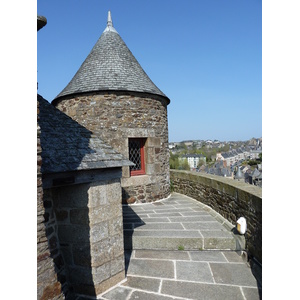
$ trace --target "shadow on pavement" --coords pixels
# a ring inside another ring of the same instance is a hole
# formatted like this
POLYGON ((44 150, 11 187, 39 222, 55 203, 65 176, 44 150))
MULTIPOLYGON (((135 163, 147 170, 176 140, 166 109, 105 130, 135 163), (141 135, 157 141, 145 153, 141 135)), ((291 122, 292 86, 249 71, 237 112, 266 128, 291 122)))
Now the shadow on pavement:
POLYGON ((143 225, 145 225, 145 223, 134 211, 128 204, 124 204, 122 205, 123 215, 123 227, 124 247, 125 269, 125 276, 127 276, 127 272, 132 252, 133 247, 132 238, 134 231, 134 229, 143 225))

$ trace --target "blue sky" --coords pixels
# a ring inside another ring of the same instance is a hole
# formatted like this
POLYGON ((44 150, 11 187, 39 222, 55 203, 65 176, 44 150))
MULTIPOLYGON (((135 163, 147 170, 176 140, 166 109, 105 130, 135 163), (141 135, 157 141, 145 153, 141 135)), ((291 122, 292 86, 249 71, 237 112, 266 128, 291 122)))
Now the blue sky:
POLYGON ((37 13, 46 17, 48 23, 37 35, 37 78, 39 85, 38 93, 50 102, 68 84, 106 27, 107 11, 111 11, 114 26, 122 38, 151 79, 171 100, 168 110, 169 130, 169 142, 194 139, 245 140, 262 137, 262 5, 261 0, 190 0, 182 1, 164 0, 140 1, 142 0, 79 1, 37 0, 37 13))

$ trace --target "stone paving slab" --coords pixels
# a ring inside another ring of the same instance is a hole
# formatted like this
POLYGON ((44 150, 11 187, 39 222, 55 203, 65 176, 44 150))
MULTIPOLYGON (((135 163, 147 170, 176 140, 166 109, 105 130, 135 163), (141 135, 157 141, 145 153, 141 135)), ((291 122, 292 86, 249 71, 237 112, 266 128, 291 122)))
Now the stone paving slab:
POLYGON ((193 299, 222 300, 232 299, 251 300, 257 300, 261 299, 261 291, 249 267, 235 251, 182 251, 134 250, 131 255, 127 272, 127 281, 121 283, 101 295, 100 299, 107 300, 117 300, 121 299, 128 300, 138 299, 153 300, 166 300, 170 299, 185 300, 193 299))
POLYGON ((150 278, 142 277, 138 277, 128 276, 127 279, 127 281, 122 285, 127 286, 135 289, 139 289, 141 290, 154 292, 158 293, 159 291, 160 286, 161 282, 161 279, 150 278))
POLYGON ((242 287, 242 291, 244 295, 247 300, 249 299, 250 300, 257 300, 262 299, 262 293, 261 289, 253 288, 242 287))
POLYGON ((189 238, 193 237, 198 238, 202 238, 202 237, 199 231, 193 230, 162 230, 162 229, 157 231, 149 230, 135 230, 134 232, 134 236, 137 237, 160 237, 173 238, 171 237, 178 238, 189 238))
MULTIPOLYGON (((217 262, 228 262, 225 256, 224 257, 224 252, 216 251, 190 251, 189 254, 191 260, 194 261, 198 261, 217 262)), ((237 255, 236 254, 236 252, 232 251, 232 252, 235 256, 241 257, 237 255)))
POLYGON ((100 299, 117 300, 123 300, 127 298, 130 293, 131 295, 132 291, 133 290, 125 288, 121 286, 118 286, 116 287, 110 291, 105 293, 105 295, 100 299))
POLYGON ((183 300, 201 299, 214 300, 225 300, 229 299, 254 300, 261 299, 261 269, 252 267, 243 260, 238 251, 232 251, 236 242, 231 231, 234 226, 210 208, 186 196, 174 193, 169 199, 141 206, 137 205, 124 208, 124 231, 125 249, 126 244, 135 250, 125 252, 126 281, 121 283, 100 295, 102 300, 117 300, 121 299, 128 300, 138 299, 153 300, 168 300, 172 299, 183 300), (206 247, 221 248, 216 250, 202 250, 206 247), (196 232, 198 237, 187 237, 189 234, 193 236, 196 232), (172 216, 173 213, 179 213, 180 215, 172 216), (165 250, 158 250, 161 246, 165 250), (158 218, 158 214, 163 218, 158 218))
POLYGON ((245 265, 242 263, 210 263, 210 266, 216 283, 225 284, 245 286, 252 287, 256 285, 256 281, 251 272, 251 268, 245 268, 245 265))
POLYGON ((136 238, 132 239, 133 238, 129 236, 124 239, 124 247, 126 250, 131 249, 137 249, 141 250, 145 249, 162 250, 195 250, 204 249, 204 238, 197 238, 193 237, 189 238, 185 237, 158 237, 140 236, 136 238))
POLYGON ((174 277, 178 280, 196 281, 201 282, 214 283, 214 281, 210 268, 209 264, 207 262, 185 261, 176 261, 175 264, 176 276, 174 277))
POLYGON ((197 216, 189 216, 173 217, 169 217, 170 222, 191 222, 208 221, 215 221, 215 220, 212 216, 208 215, 199 215, 197 216))
POLYGON ((210 284, 191 282, 179 281, 163 280, 162 283, 161 293, 173 296, 181 297, 185 299, 196 299, 219 300, 234 300, 232 299, 241 300, 245 300, 239 287, 231 286, 226 286, 210 284))
POLYGON ((178 217, 182 216, 182 214, 178 212, 156 212, 154 213, 147 214, 149 215, 147 216, 151 218, 156 217, 178 217))
POLYGON ((140 251, 135 251, 135 258, 142 258, 146 259, 148 258, 153 259, 157 259, 176 260, 191 260, 191 257, 187 251, 165 251, 147 250, 138 250, 140 251))
MULTIPOLYGON (((186 250, 213 249, 228 250, 241 250, 243 246, 242 242, 236 243, 234 234, 230 231, 234 226, 219 215, 201 203, 183 195, 173 194, 167 199, 154 203, 131 205, 124 205, 123 209, 124 239, 125 249, 155 249, 178 250, 179 247, 186 250), (191 238, 199 240, 192 241, 191 238)), ((237 237, 241 239, 244 237, 237 237)))
POLYGON ((183 222, 181 223, 184 229, 189 230, 189 229, 200 230, 224 230, 224 228, 219 222, 215 221, 200 221, 198 222, 183 222))
POLYGON ((143 300, 172 300, 177 299, 179 298, 168 297, 170 296, 165 296, 157 294, 155 294, 139 291, 134 291, 128 300, 138 300, 136 299, 143 300))
POLYGON ((197 211, 192 210, 194 211, 189 211, 185 212, 184 210, 184 212, 180 211, 181 215, 184 216, 210 216, 210 214, 205 211, 201 210, 197 211))
POLYGON ((153 277, 162 278, 174 278, 174 264, 172 261, 160 260, 149 260, 131 259, 128 270, 128 274, 130 275, 141 276, 153 277))
POLYGON ((182 224, 180 223, 150 223, 146 224, 142 225, 144 226, 140 226, 140 224, 133 224, 134 227, 136 231, 141 230, 164 230, 162 229, 169 230, 184 230, 184 228, 182 224))

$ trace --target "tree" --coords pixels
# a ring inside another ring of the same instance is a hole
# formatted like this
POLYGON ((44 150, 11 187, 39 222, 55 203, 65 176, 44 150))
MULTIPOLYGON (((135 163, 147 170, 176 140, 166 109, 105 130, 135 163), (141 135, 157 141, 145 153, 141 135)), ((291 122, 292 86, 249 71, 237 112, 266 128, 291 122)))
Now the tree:
POLYGON ((184 170, 190 170, 190 165, 189 167, 188 161, 189 160, 185 159, 181 161, 180 162, 179 169, 184 170))
POLYGON ((175 155, 170 152, 170 157, 169 161, 170 165, 170 169, 178 169, 179 167, 178 155, 175 155))
POLYGON ((259 153, 259 159, 262 163, 262 153, 259 153))
POLYGON ((204 160, 200 159, 197 166, 199 169, 202 165, 206 165, 205 164, 204 160))

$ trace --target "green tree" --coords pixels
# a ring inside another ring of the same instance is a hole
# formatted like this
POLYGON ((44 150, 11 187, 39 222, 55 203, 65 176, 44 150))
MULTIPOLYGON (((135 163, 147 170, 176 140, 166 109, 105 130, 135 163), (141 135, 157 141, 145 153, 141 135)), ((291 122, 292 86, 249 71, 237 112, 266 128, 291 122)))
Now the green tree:
POLYGON ((203 165, 205 165, 205 162, 201 159, 200 159, 197 166, 199 168, 203 165))
POLYGON ((181 160, 179 165, 179 169, 184 170, 190 170, 190 165, 189 167, 188 160, 186 159, 182 160, 181 160))
POLYGON ((179 167, 178 155, 175 154, 175 155, 170 152, 170 157, 169 161, 170 165, 170 169, 178 169, 179 167))

